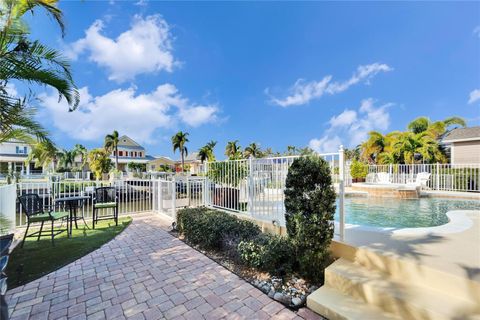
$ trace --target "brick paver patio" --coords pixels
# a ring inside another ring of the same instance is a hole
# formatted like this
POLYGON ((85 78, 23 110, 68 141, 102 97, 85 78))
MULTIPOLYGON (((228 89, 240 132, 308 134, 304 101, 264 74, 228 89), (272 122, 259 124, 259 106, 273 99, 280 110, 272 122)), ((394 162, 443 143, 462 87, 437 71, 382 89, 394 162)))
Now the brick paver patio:
POLYGON ((152 215, 135 217, 133 222, 125 231, 103 247, 52 273, 23 286, 10 290, 7 294, 12 319, 189 319, 289 319, 316 318, 314 314, 307 309, 303 309, 297 314, 269 298, 256 288, 167 233, 165 229, 168 223, 164 220, 152 215))

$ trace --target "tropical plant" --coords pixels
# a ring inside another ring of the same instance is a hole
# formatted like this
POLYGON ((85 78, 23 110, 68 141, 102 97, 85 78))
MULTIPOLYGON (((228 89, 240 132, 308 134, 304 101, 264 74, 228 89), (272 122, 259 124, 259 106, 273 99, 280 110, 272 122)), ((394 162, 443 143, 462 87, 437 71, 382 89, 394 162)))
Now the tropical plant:
POLYGON ((53 164, 53 169, 55 170, 58 159, 60 155, 58 150, 56 146, 49 140, 39 141, 31 145, 31 150, 26 160, 25 159, 25 163, 29 163, 34 160, 35 167, 39 168, 42 167, 47 167, 53 164))
POLYGON ((367 176, 368 172, 368 165, 356 160, 353 160, 352 164, 350 166, 350 174, 353 179, 365 178, 367 176))
POLYGON ((104 144, 104 148, 106 152, 111 153, 113 152, 115 156, 115 169, 118 170, 118 151, 119 135, 118 131, 114 130, 111 134, 107 134, 105 137, 104 144))
POLYGON ((63 149, 58 153, 59 157, 58 162, 60 167, 67 169, 68 169, 72 168, 75 161, 75 158, 76 154, 74 150, 69 150, 63 149))
POLYGON ((90 169, 94 174, 97 180, 99 180, 102 178, 102 174, 109 172, 112 167, 112 162, 108 153, 103 149, 100 148, 91 150, 88 154, 88 161, 90 169))
POLYGON ((33 90, 37 85, 48 86, 57 90, 60 98, 65 98, 69 105, 71 110, 75 109, 79 102, 79 94, 71 76, 69 63, 59 52, 36 41, 31 41, 27 39, 29 33, 27 24, 24 19, 25 12, 34 12, 36 8, 42 8, 58 22, 63 34, 64 28, 61 11, 56 7, 57 0, 2 0, 1 5, 0 46, 0 143, 7 140, 16 139, 32 143, 32 135, 42 141, 47 138, 47 131, 34 119, 35 109, 29 106, 29 96, 33 94, 33 90), (16 96, 11 88, 11 79, 20 82, 31 94, 23 97, 16 96))
POLYGON ((85 146, 84 146, 80 144, 76 144, 73 150, 75 157, 80 156, 81 156, 81 158, 82 168, 87 163, 88 157, 88 151, 85 146))
POLYGON ((202 163, 207 160, 210 161, 214 161, 215 159, 214 152, 213 152, 215 145, 216 147, 217 142, 212 140, 213 141, 208 142, 205 146, 201 147, 198 152, 198 156, 202 163))
POLYGON ((188 156, 188 150, 186 146, 185 145, 188 141, 189 143, 188 137, 189 133, 185 132, 179 131, 171 138, 174 154, 178 149, 179 151, 181 156, 182 168, 182 172, 184 172, 185 168, 184 159, 187 154, 188 156))
POLYGON ((241 158, 241 151, 240 153, 241 148, 238 144, 239 141, 237 140, 233 140, 235 141, 228 141, 225 150, 225 154, 228 158, 232 160, 241 158))
POLYGON ((427 117, 418 117, 408 124, 407 129, 415 134, 423 133, 425 132, 432 136, 433 138, 437 139, 444 135, 448 131, 451 126, 455 125, 465 127, 466 123, 464 119, 460 117, 455 116, 447 118, 443 120, 433 122, 427 117))
POLYGON ((246 147, 244 151, 244 154, 246 158, 250 158, 251 157, 256 158, 260 158, 264 155, 263 154, 259 146, 255 143, 252 143, 246 147))

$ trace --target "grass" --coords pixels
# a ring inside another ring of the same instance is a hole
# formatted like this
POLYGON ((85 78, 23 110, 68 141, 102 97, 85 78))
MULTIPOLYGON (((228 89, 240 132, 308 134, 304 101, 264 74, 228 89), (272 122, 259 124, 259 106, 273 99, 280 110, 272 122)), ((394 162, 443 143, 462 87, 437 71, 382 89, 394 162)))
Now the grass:
MULTIPOLYGON (((73 237, 68 239, 66 231, 55 237, 55 246, 52 247, 51 238, 42 236, 41 240, 37 242, 37 238, 27 238, 22 249, 19 244, 12 253, 10 257, 6 272, 8 276, 8 285, 9 289, 22 285, 39 278, 64 266, 95 250, 111 240, 125 229, 132 221, 132 217, 119 217, 119 223, 116 227, 113 220, 109 220, 99 221, 94 230, 85 228, 82 221, 79 222, 79 229, 73 229, 73 237)), ((91 221, 87 221, 91 227, 91 221)), ((64 223, 62 228, 66 228, 64 223)))

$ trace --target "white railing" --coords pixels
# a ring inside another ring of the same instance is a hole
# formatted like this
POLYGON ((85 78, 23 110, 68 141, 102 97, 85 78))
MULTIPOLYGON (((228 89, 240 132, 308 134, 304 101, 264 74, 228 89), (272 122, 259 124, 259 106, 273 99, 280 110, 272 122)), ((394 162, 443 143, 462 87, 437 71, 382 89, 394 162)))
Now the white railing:
MULTIPOLYGON (((17 195, 32 193, 39 194, 44 206, 53 205, 57 198, 84 195, 91 197, 85 201, 81 213, 87 218, 92 216, 92 205, 94 189, 101 186, 112 186, 116 188, 118 196, 120 214, 132 214, 142 212, 152 211, 153 187, 153 180, 131 179, 133 180, 100 181, 75 181, 37 182, 21 182, 17 184, 17 195)), ((13 203, 16 203, 16 226, 22 226, 26 224, 26 218, 19 203, 14 198, 13 203)), ((112 214, 105 210, 99 214, 112 214)))
POLYGON ((373 183, 377 173, 387 173, 386 177, 388 177, 389 183, 400 184, 416 183, 418 173, 426 173, 430 174, 429 178, 426 184, 426 188, 431 190, 448 191, 480 192, 480 164, 394 164, 390 165, 369 165, 367 182, 373 183))
POLYGON ((0 224, 1 234, 11 232, 15 227, 15 222, 16 218, 15 213, 16 191, 16 187, 15 184, 4 185, 0 186, 0 224))
MULTIPOLYGON (((289 156, 287 157, 280 157, 253 159, 233 160, 206 163, 204 170, 206 179, 206 193, 205 202, 207 206, 223 209, 246 214, 256 219, 272 222, 285 227, 285 216, 284 195, 285 183, 289 168, 295 159, 300 156, 289 156)), ((330 164, 333 181, 339 194, 340 213, 343 219, 344 172, 343 149, 336 153, 319 154, 330 164)), ((343 236, 343 226, 341 222, 339 234, 343 236)))

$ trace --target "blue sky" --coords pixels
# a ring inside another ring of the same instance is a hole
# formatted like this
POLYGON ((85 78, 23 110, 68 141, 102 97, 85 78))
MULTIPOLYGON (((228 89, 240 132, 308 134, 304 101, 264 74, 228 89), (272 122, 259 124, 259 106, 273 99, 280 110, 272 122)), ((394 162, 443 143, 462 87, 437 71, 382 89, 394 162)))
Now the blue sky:
POLYGON ((335 151, 340 143, 350 147, 360 142, 371 128, 384 132, 404 129, 409 121, 418 116, 426 115, 435 120, 454 115, 465 117, 471 127, 480 123, 480 3, 409 2, 405 3, 293 2, 190 2, 64 1, 60 3, 67 25, 67 34, 62 40, 57 26, 39 12, 31 20, 32 36, 62 50, 71 59, 75 81, 83 96, 78 111, 68 113, 64 102, 59 103, 54 91, 39 91, 39 116, 47 125, 58 145, 68 148, 79 142, 90 148, 101 146, 104 135, 116 129, 143 144, 150 155, 165 155, 179 158, 171 151, 170 138, 179 129, 190 133, 189 151, 196 150, 210 140, 218 141, 216 154, 222 158, 226 141, 239 140, 242 147, 252 142, 281 151, 288 145, 310 146, 320 151, 335 151))

